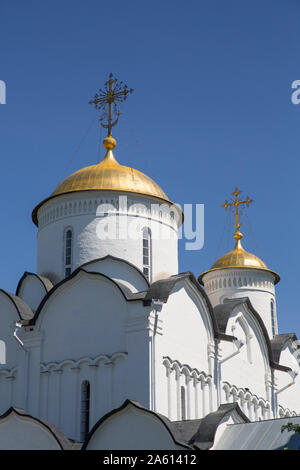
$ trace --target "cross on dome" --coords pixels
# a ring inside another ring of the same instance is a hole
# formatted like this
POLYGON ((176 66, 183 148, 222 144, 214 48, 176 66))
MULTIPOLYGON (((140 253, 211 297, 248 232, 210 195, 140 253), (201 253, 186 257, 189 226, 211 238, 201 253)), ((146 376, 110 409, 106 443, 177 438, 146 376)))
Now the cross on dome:
POLYGON ((126 84, 113 77, 112 72, 109 76, 109 80, 105 82, 104 89, 99 89, 99 95, 97 92, 93 100, 90 101, 89 104, 94 104, 95 108, 103 111, 103 112, 100 118, 100 123, 102 127, 108 129, 108 137, 112 137, 112 128, 118 123, 121 112, 118 108, 117 103, 121 103, 127 99, 127 95, 132 93, 134 90, 128 88, 126 84), (107 125, 103 122, 107 118, 107 125), (106 111, 106 105, 108 109, 106 111))
POLYGON ((229 208, 235 216, 235 222, 234 226, 236 229, 234 236, 235 239, 240 240, 243 236, 239 229, 241 228, 240 217, 241 213, 245 206, 248 208, 253 201, 247 196, 246 200, 243 201, 239 199, 239 195, 243 192, 236 187, 234 192, 231 194, 236 197, 230 201, 232 202, 229 202, 225 199, 225 203, 220 206, 224 208, 225 208, 226 212, 229 208))

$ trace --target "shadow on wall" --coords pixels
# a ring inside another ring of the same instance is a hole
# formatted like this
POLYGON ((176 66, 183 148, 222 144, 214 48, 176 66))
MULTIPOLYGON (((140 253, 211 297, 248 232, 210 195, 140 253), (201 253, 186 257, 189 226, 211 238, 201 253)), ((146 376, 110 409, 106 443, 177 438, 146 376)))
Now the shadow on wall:
POLYGON ((4 341, 2 340, 0 340, 0 365, 2 364, 6 364, 6 345, 4 341))

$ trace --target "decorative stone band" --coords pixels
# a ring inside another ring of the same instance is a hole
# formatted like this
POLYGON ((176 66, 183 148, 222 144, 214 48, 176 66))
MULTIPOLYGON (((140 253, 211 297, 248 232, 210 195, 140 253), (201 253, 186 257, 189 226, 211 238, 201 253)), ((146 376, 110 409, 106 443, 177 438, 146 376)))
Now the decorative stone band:
POLYGON ((211 383, 212 377, 212 376, 206 373, 195 368, 193 368, 186 364, 182 364, 177 360, 172 360, 170 357, 166 356, 163 359, 163 363, 167 369, 176 371, 180 374, 184 374, 187 379, 195 379, 200 380, 206 383, 211 383))
POLYGON ((117 359, 121 358, 125 359, 129 353, 126 352, 116 352, 110 355, 101 354, 94 358, 87 357, 83 357, 75 361, 75 360, 66 359, 60 362, 51 362, 47 364, 41 364, 40 373, 54 372, 61 371, 65 365, 70 365, 72 370, 79 370, 83 364, 87 364, 89 366, 93 367, 97 367, 101 361, 104 361, 104 364, 109 365, 114 364, 117 359))
POLYGON ((60 197, 52 200, 47 203, 39 210, 38 217, 38 224, 40 229, 49 224, 57 220, 69 217, 81 215, 96 215, 100 207, 104 209, 106 215, 123 215, 143 217, 157 221, 167 225, 177 231, 176 210, 167 210, 166 204, 163 206, 161 201, 157 201, 157 205, 153 200, 146 200, 146 198, 137 198, 127 197, 127 207, 120 207, 119 200, 119 195, 114 197, 104 194, 103 197, 82 197, 75 200, 68 197, 64 198, 60 197))
POLYGON ((18 367, 15 367, 11 369, 6 369, 1 367, 0 370, 0 379, 2 375, 5 379, 12 380, 16 378, 16 374, 18 373, 18 367))
POLYGON ((266 279, 266 274, 252 269, 252 271, 244 269, 239 271, 237 270, 225 272, 225 270, 222 271, 222 273, 211 273, 211 276, 207 276, 204 284, 206 292, 209 294, 216 291, 220 289, 228 289, 241 288, 260 289, 267 290, 274 294, 274 282, 270 279, 266 279))
MULTIPOLYGON (((271 406, 269 401, 252 393, 251 391, 245 388, 239 388, 224 381, 222 389, 223 389, 225 396, 225 402, 228 403, 233 402, 237 402, 244 413, 251 421, 256 421, 270 419, 272 418, 271 413, 271 406)), ((285 409, 280 405, 279 410, 280 417, 284 417, 297 416, 297 413, 295 411, 291 411, 287 408, 285 409)))

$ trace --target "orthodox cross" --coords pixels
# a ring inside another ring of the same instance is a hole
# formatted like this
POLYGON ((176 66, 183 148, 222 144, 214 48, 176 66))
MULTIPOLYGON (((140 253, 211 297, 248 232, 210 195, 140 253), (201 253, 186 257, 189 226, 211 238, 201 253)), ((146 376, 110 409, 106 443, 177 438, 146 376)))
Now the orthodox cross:
POLYGON ((236 229, 235 238, 239 238, 243 237, 239 230, 241 226, 240 221, 240 217, 242 210, 246 207, 244 206, 249 207, 250 203, 254 202, 247 196, 246 200, 243 201, 239 199, 239 195, 240 195, 242 191, 241 191, 236 187, 235 191, 231 194, 235 197, 229 203, 226 199, 225 202, 221 207, 225 208, 225 210, 230 209, 235 217, 235 225, 234 225, 236 229))
POLYGON ((108 129, 108 136, 112 136, 112 129, 117 123, 121 114, 118 107, 117 103, 120 103, 126 100, 128 94, 133 92, 133 89, 128 89, 127 85, 124 84, 110 74, 109 76, 109 80, 105 82, 104 89, 99 89, 99 95, 97 92, 93 100, 90 101, 89 104, 94 104, 95 108, 103 111, 101 116, 99 120, 102 127, 108 129), (102 122, 106 119, 107 121, 106 123, 102 122), (108 107, 106 111, 106 106, 108 107))

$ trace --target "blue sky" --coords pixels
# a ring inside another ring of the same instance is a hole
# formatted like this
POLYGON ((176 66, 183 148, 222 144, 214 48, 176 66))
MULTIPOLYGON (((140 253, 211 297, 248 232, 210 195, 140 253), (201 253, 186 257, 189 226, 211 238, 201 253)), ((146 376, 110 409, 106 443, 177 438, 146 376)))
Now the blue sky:
POLYGON ((298 242, 300 187, 299 183, 300 125, 300 107, 291 103, 291 83, 300 78, 300 35, 299 22, 300 6, 298 0, 226 0, 150 0, 109 1, 83 0, 2 0, 0 4, 0 78, 7 84, 7 105, 0 105, 1 195, 2 213, 0 287, 13 292, 24 271, 36 271, 36 229, 31 220, 31 211, 36 204, 48 195, 67 174, 98 161, 104 152, 99 153, 100 128, 91 124, 95 114, 88 102, 111 72, 136 90, 126 103, 120 124, 113 133, 119 142, 115 154, 120 163, 139 169, 155 179, 173 201, 180 203, 205 203, 205 245, 201 251, 185 251, 180 243, 180 271, 191 270, 197 275, 210 267, 214 260, 233 247, 232 228, 226 225, 226 214, 220 206, 237 185, 254 200, 242 227, 245 248, 263 258, 270 268, 280 273, 282 279, 277 288, 277 304, 280 332, 295 331, 300 337, 300 321, 298 298, 300 251, 298 242))

